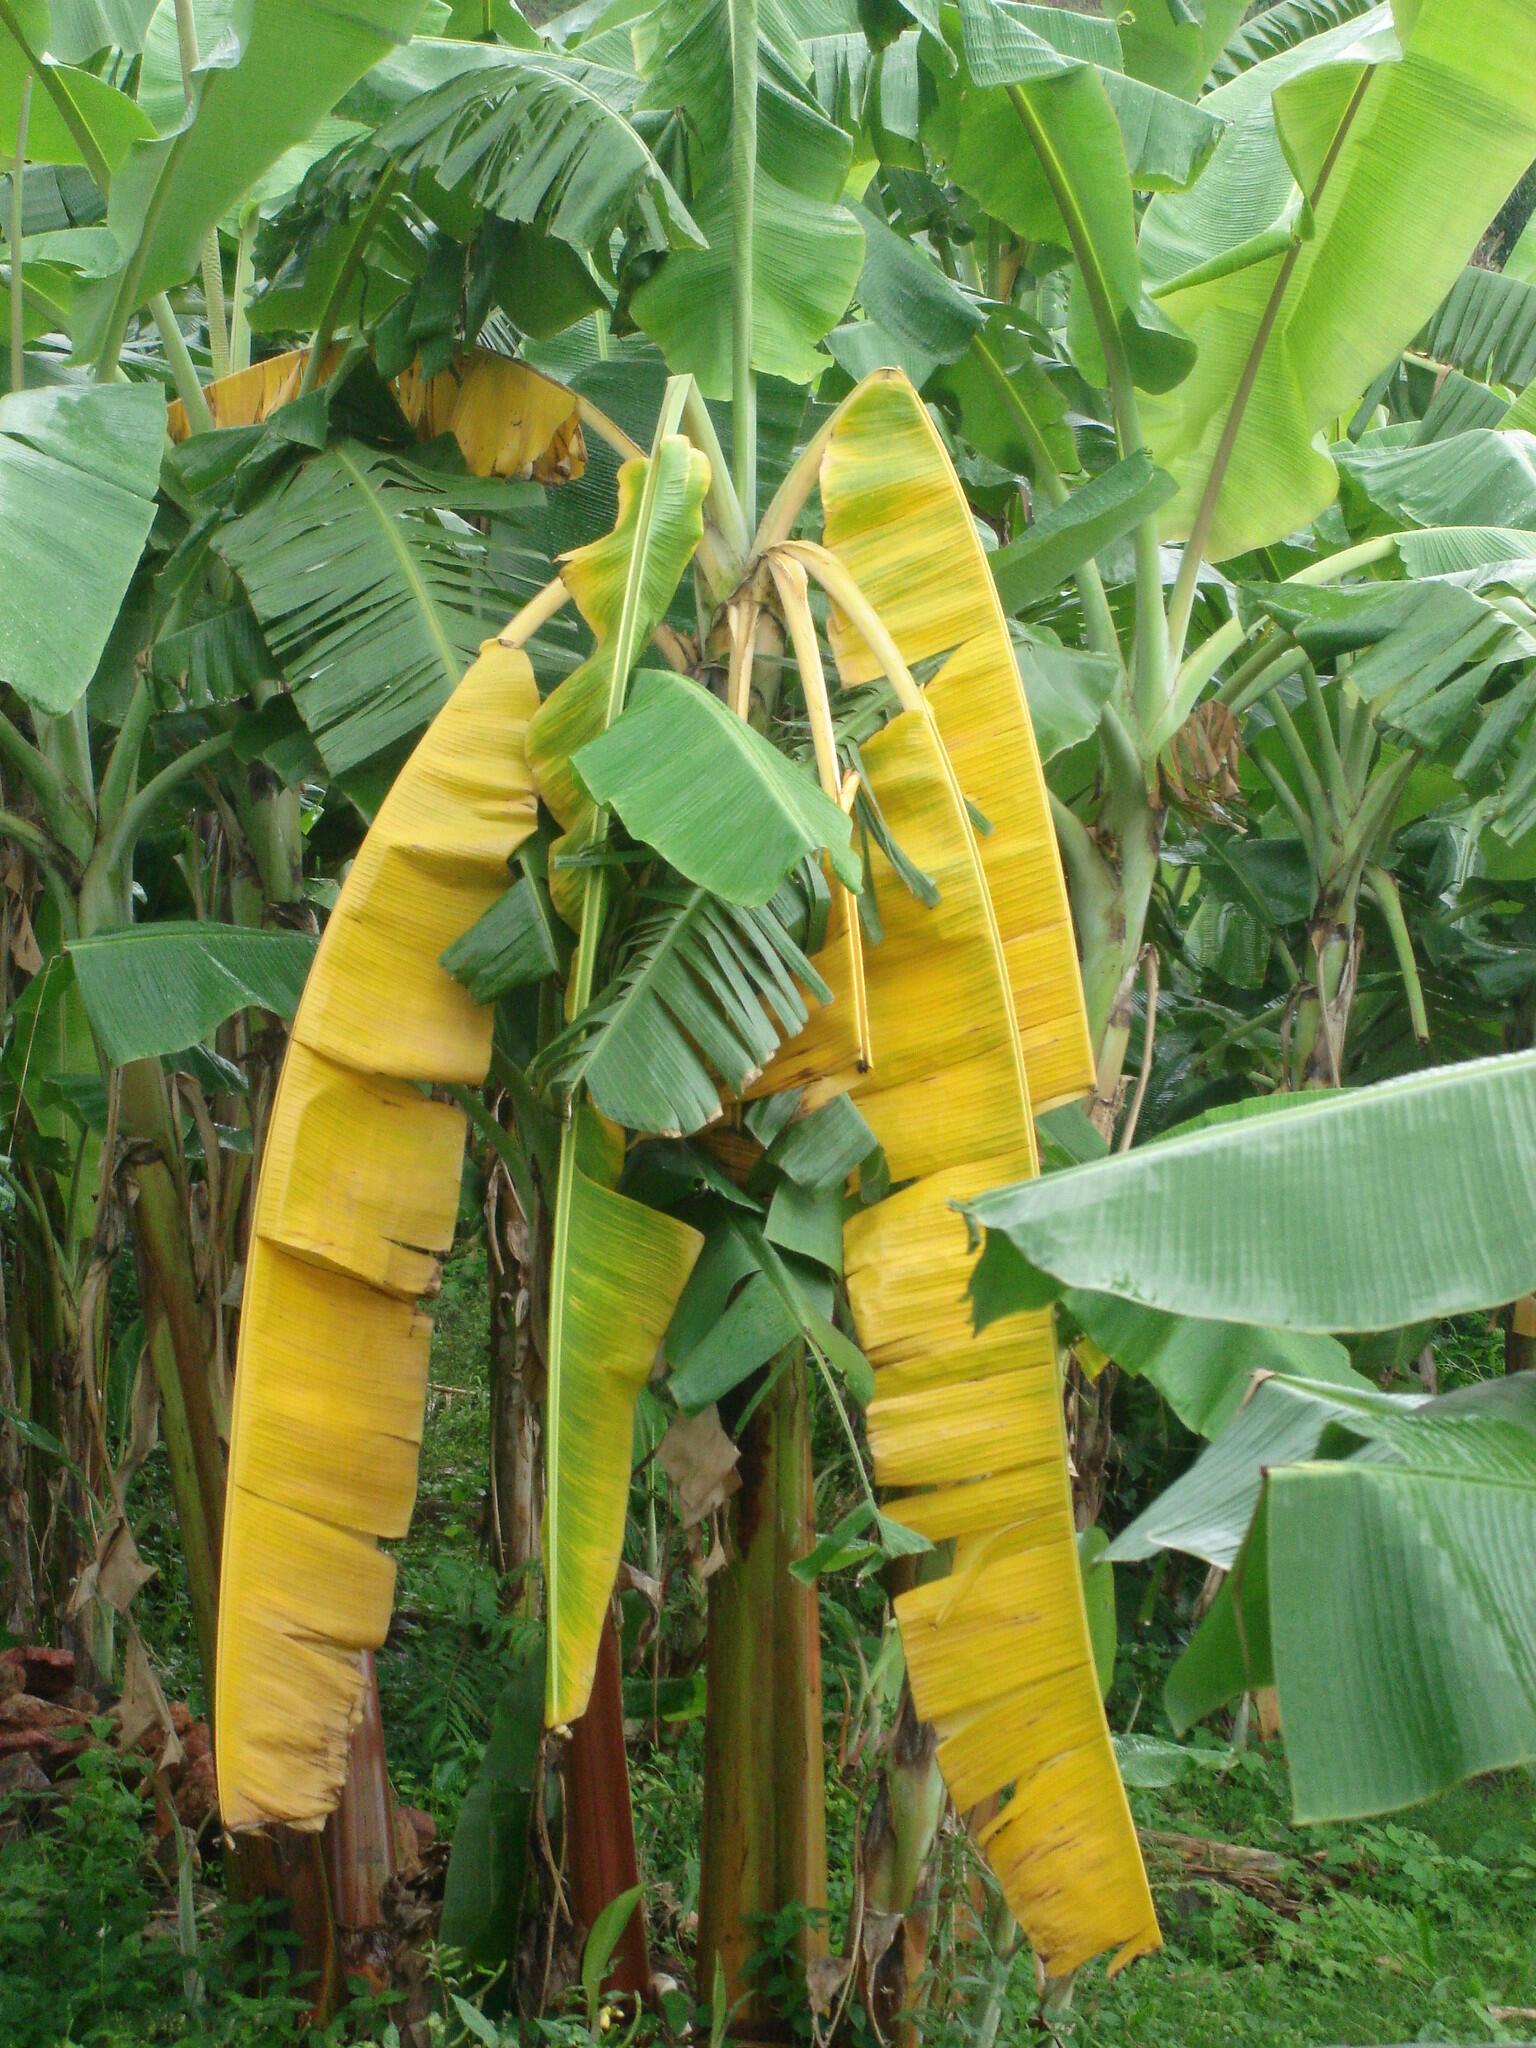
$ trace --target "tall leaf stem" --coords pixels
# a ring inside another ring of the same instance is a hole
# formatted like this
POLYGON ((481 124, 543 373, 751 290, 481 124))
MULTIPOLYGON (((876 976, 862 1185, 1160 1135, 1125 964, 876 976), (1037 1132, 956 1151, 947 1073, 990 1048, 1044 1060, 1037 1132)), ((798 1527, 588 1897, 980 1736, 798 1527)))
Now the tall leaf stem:
POLYGON ((1415 1038, 1422 1044, 1429 1040, 1430 1032, 1423 987, 1414 952, 1411 935, 1395 878, 1381 864, 1372 862, 1366 865, 1365 879, 1386 924, 1404 986, 1415 1038))
POLYGON ((207 231, 202 245, 200 263, 204 291, 206 322, 213 379, 218 380, 228 375, 231 367, 231 356, 227 307, 222 268, 222 256, 218 229, 216 225, 207 231))
MULTIPOLYGON (((1170 656, 1175 663, 1181 659, 1202 563, 1225 479, 1253 390, 1303 246, 1299 233, 1291 242, 1281 262, 1243 364, 1196 509, 1170 603, 1168 628, 1170 656)), ((1308 197, 1309 210, 1317 206, 1345 144, 1373 75, 1367 66, 1357 82, 1329 144, 1308 197)))
POLYGON ((28 785, 41 808, 51 836, 79 860, 87 858, 93 838, 93 821, 85 800, 49 760, 4 713, 0 711, 0 758, 8 760, 28 785))
MULTIPOLYGON (((978 334, 971 345, 986 376, 1022 436, 1030 455, 1036 488, 1050 506, 1065 504, 1070 493, 1054 462, 1042 430, 1009 378, 1002 364, 978 334)), ((1098 563, 1090 558, 1075 574, 1089 644, 1095 651, 1112 656, 1123 668, 1123 654, 1098 563)))
MULTIPOLYGON (((1111 300, 1109 285, 1078 197, 1046 127, 1023 88, 1011 84, 1004 88, 1027 134, 1066 227, 1105 362, 1118 449, 1123 459, 1145 445, 1132 369, 1111 300)), ((1144 727, 1150 730, 1161 711, 1167 683, 1166 630, 1156 520, 1150 515, 1139 522, 1134 533, 1136 637, 1133 659, 1135 704, 1144 727)))
POLYGON ((187 413, 189 425, 194 433, 210 431, 214 424, 210 408, 167 294, 162 291, 153 296, 149 304, 179 396, 187 413))
POLYGON ((100 862, 104 870, 116 870, 126 860, 142 831, 146 828, 159 804, 182 782, 228 751, 233 733, 225 732, 212 736, 173 760, 122 806, 92 863, 93 868, 100 862))
POLYGON ((10 389, 13 393, 23 390, 25 377, 24 334, 24 261, 23 257, 24 177, 33 77, 29 71, 22 84, 15 147, 12 160, 9 214, 7 233, 10 263, 9 292, 10 389))
POLYGON ((1317 749, 1330 802, 1337 815, 1346 815, 1351 804, 1341 755, 1327 705, 1313 664, 1308 659, 1301 668, 1303 686, 1317 735, 1317 749))
POLYGON ((615 422, 584 396, 577 394, 576 399, 578 418, 583 426, 591 428, 623 461, 643 457, 646 451, 615 422))
MULTIPOLYGON (((770 568, 790 633, 812 735, 818 775, 823 791, 835 803, 840 802, 842 784, 829 693, 810 604, 806 573, 802 563, 778 555, 770 558, 770 568)), ((860 1071, 868 1071, 873 1060, 860 920, 844 883, 835 881, 844 909, 851 988, 858 1034, 860 1071)))
POLYGON ((1302 807, 1288 783, 1275 767, 1261 755, 1254 755, 1257 765, 1280 805, 1290 819, 1316 871, 1321 873, 1325 863, 1325 856, 1315 837, 1312 819, 1302 807))
POLYGON ((152 715, 153 707, 147 676, 142 670, 138 675, 101 780, 98 810, 101 821, 109 825, 132 796, 144 737, 152 715))
POLYGON ((781 543, 777 552, 804 566, 852 622, 881 666, 904 711, 927 711, 924 698, 888 628, 845 565, 831 551, 819 544, 800 540, 781 543))
POLYGON ((563 608, 571 595, 562 579, 557 575, 529 600, 503 629, 498 638, 502 647, 521 648, 563 608))
POLYGON ((757 119, 758 83, 758 0, 728 0, 731 35, 732 87, 732 151, 731 155, 733 256, 732 277, 732 422, 733 466, 736 494, 748 530, 756 524, 756 383, 752 360, 754 287, 755 188, 758 146, 757 119))
POLYGON ((1336 823, 1318 775, 1289 710, 1281 698, 1275 696, 1269 707, 1277 730, 1290 757, 1297 781, 1321 842, 1332 836, 1336 823))
POLYGON ((249 297, 254 283, 254 243, 259 217, 259 207, 253 201, 242 210, 237 244, 230 313, 230 369, 235 372, 246 370, 251 363, 251 333, 249 323, 249 297))
POLYGON ((711 480, 705 503, 706 530, 699 552, 701 564, 717 604, 735 587, 744 573, 751 543, 750 531, 706 403, 696 383, 691 379, 681 418, 684 430, 709 462, 711 480))
POLYGON ((8 839, 23 848, 41 863, 58 869, 65 858, 62 850, 48 834, 34 823, 7 809, 0 808, 0 839, 8 839))

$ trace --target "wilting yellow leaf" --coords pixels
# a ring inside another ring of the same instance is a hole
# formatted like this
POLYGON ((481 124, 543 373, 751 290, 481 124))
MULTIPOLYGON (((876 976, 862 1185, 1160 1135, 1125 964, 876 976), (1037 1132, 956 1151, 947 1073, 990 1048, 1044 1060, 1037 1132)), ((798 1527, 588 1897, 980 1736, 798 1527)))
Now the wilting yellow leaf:
MULTIPOLYGON (((1034 1108, 1038 1113, 1088 1092, 1094 1071, 1068 903, 1042 770, 1008 629, 964 493, 926 408, 902 373, 882 370, 868 379, 846 400, 833 422, 820 474, 826 545, 849 570, 880 616, 910 669, 944 657, 925 690, 961 788, 992 828, 978 841, 1004 949, 1034 1108)), ((882 672, 854 628, 834 610, 829 629, 844 684, 863 683, 882 672)))
POLYGON ((874 1068, 851 1088, 905 1188, 851 1218, 844 1231, 849 1296, 877 1386, 866 1418, 877 1480, 898 1491, 890 1513, 933 1540, 959 1538, 954 1574, 897 1601, 915 1705, 940 1733, 939 1763, 962 1809, 1012 1784, 1008 1828, 992 1835, 988 1852, 1014 1913, 1053 1974, 1111 1947, 1122 1961, 1157 1944, 1156 1920, 1099 1698, 1078 1570, 1056 1348, 1049 1314, 1015 1315, 974 1333, 965 1292, 971 1257, 954 1201, 1037 1170, 1033 1128, 1004 950, 978 845, 934 721, 925 710, 901 714, 862 753, 872 787, 896 843, 939 885, 938 905, 921 905, 877 851, 872 856, 886 938, 865 955, 874 1068), (984 1770, 973 1757, 978 1719, 991 1731, 984 1770), (1062 1831, 1053 1802, 1070 1794, 1073 1829, 1062 1831))
MULTIPOLYGON (((880 375, 848 399, 821 467, 828 542, 877 608, 908 664, 948 654, 917 708, 903 711, 860 751, 871 790, 896 845, 937 888, 937 902, 923 904, 877 847, 869 853, 883 939, 864 953, 873 1070, 860 1075, 838 1054, 825 1010, 778 1056, 765 1080, 808 1079, 812 1098, 848 1088, 882 1143, 899 1190, 846 1223, 845 1264, 851 1304, 876 1385, 866 1418, 877 1481, 894 1491, 890 1514, 935 1541, 956 1540, 953 1573, 897 1600, 915 1704, 940 1734, 939 1763, 962 1811, 1011 1787, 1012 1797, 985 1840, 1008 1901, 1049 1971, 1060 1974, 1108 1948, 1118 1964, 1158 1944, 1156 1921, 1101 1702, 1081 1593, 1056 1348, 1050 1314, 1013 1315, 975 1334, 965 1293, 972 1258, 954 1201, 1037 1172, 1028 1066, 1053 1100, 1081 1093, 1090 1078, 1077 963, 1044 792, 1006 632, 948 462, 908 385, 880 375), (972 828, 967 796, 994 826, 989 838, 972 828)), ((853 620, 834 616, 833 645, 845 685, 879 672, 853 620)), ((829 978, 838 954, 830 944, 820 957, 829 978)))
MULTIPOLYGON (((453 367, 425 380, 414 366, 394 381, 394 394, 423 441, 452 432, 472 474, 508 477, 531 475, 540 482, 559 483, 582 476, 587 462, 577 400, 569 390, 520 362, 473 349, 459 357, 453 367)), ((309 351, 298 350, 261 361, 203 388, 216 428, 256 425, 298 396, 309 351)), ((168 405, 168 430, 172 441, 186 440, 189 430, 185 407, 179 399, 168 405)), ((340 349, 332 351, 325 367, 340 359, 340 349)))
POLYGON ((402 771, 354 861, 312 967, 271 1114, 243 1295, 220 1596, 215 1727, 222 1819, 232 1829, 279 1821, 316 1828, 336 1801, 360 1690, 359 1654, 385 1639, 395 1570, 376 1542, 404 1534, 414 1500, 431 1324, 415 1302, 437 1286, 436 1258, 451 1240, 462 1156, 463 1117, 412 1085, 425 1080, 481 1081, 489 1062, 492 1019, 437 962, 507 884, 506 861, 533 828, 536 810, 523 742, 538 696, 526 656, 489 641, 402 771))

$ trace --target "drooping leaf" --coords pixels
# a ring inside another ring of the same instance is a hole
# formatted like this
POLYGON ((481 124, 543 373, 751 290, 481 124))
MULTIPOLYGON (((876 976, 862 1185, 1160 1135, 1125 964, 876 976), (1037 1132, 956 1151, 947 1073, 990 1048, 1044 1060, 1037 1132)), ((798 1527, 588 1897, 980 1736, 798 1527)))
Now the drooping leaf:
POLYGON ((412 733, 443 704, 483 636, 544 578, 493 550, 460 514, 514 507, 520 486, 492 486, 344 440, 287 474, 245 514, 220 526, 215 545, 240 578, 267 640, 289 680, 298 707, 332 773, 348 770, 412 733))
POLYGON ((288 1019, 294 1015, 315 956, 316 941, 306 933, 168 920, 100 933, 68 942, 78 988, 101 1047, 112 1064, 174 1053, 208 1039, 225 1019, 246 1007, 270 1011, 288 1019))
POLYGON ((1304 1823, 1393 1809, 1488 1771, 1536 1757, 1536 1638, 1519 1585, 1521 1562, 1536 1528, 1536 1390, 1516 1379, 1429 1404, 1395 1433, 1392 1463, 1361 1459, 1281 1468, 1267 1484, 1270 1625, 1295 1812, 1304 1823), (1326 1574, 1315 1571, 1320 1554, 1331 1561, 1326 1574))
POLYGON ((888 906, 885 940, 865 953, 874 1067, 854 1084, 856 1101, 906 1187, 848 1220, 844 1255, 855 1322, 876 1381, 866 1420, 878 1481, 900 1491, 889 1512, 904 1526, 935 1543, 956 1539, 955 1574, 904 1594, 897 1605, 915 1702, 940 1731, 939 1761, 956 1803, 969 1807, 1013 1782, 1016 1789, 982 1844, 1012 1906, 1050 1967, 1071 1967, 1104 1946, 1135 1954, 1158 1938, 1107 1742, 1066 1488, 1054 1338, 1049 1317, 1024 1316, 976 1337, 956 1291, 966 1253, 950 1204, 1006 1143, 1026 1171, 1035 1158, 1009 975, 974 832, 934 726, 917 711, 904 713, 861 752, 891 828, 939 887, 935 908, 898 889, 877 858, 874 886, 888 906), (908 1059, 913 1030, 930 1041, 925 1060, 908 1059), (1061 1646, 1042 1662, 1043 1629, 1061 1646))
POLYGON ((625 711, 614 724, 572 756, 572 768, 594 800, 615 810, 634 837, 657 851, 690 881, 739 906, 766 905, 794 866, 825 849, 846 886, 859 888, 862 866, 852 849, 850 820, 813 780, 706 689, 668 672, 640 671, 632 679, 625 711))
MULTIPOLYGON (((1066 1484, 1054 1335, 1048 1317, 1030 1316, 976 1338, 957 1292, 966 1252, 950 1203, 1007 1149, 1025 1172, 1036 1162, 1012 965, 1004 937, 1031 896, 1022 848, 1049 823, 1033 811, 1033 774, 1018 771, 983 800, 995 832, 979 842, 967 802, 1005 734, 1026 745, 1022 702, 984 557, 968 576, 964 503, 911 388, 877 377, 846 403, 832 427, 821 477, 826 543, 881 613, 907 662, 949 655, 921 705, 903 712, 860 749, 861 767, 894 839, 931 884, 920 896, 908 889, 881 845, 869 849, 884 936, 864 950, 872 1066, 862 1073, 824 1046, 823 1015, 779 1057, 762 1086, 848 1087, 904 1188, 847 1220, 843 1247, 850 1302, 875 1383, 866 1420, 879 1483, 899 1490, 891 1518, 933 1543, 956 1540, 955 1574, 902 1596, 898 1610, 917 1709, 940 1729, 939 1765, 962 1808, 1015 1786, 983 1845, 1012 1907, 1051 1969, 1069 1968, 1106 1946, 1128 1956, 1156 1943, 1156 1925, 1114 1772, 1091 1652, 1066 1484), (1048 1678, 1040 1656, 1045 1629, 1053 1641, 1048 1678), (987 848, 1003 839, 1001 864, 988 865, 987 848)), ((881 669, 852 616, 833 617, 832 643, 844 684, 867 681, 881 669)), ((1034 971, 1066 1016, 1075 1000, 1076 960, 1053 951, 1034 971)), ((1047 1074, 1060 1074, 1044 1038, 1034 1043, 1047 1074)))
POLYGON ((1536 1173, 1524 1134, 1536 1131, 1536 1054, 1522 1053, 1440 1069, 1316 1100, 1282 1114, 1254 1116, 992 1193, 966 1204, 966 1214, 987 1239, 972 1285, 979 1321, 1049 1301, 1067 1286, 1095 1289, 1176 1313, 1313 1332, 1383 1328, 1514 1300, 1536 1282, 1536 1173))
POLYGON ((164 404, 155 388, 141 387, 58 387, 0 395, 0 545, 8 570, 0 585, 0 672, 30 706, 53 717, 69 711, 87 688, 123 601, 153 519, 164 433, 164 404))
POLYGON ((1358 1387, 1368 1384, 1351 1368, 1345 1347, 1331 1337, 1170 1315, 1104 1294, 1071 1289, 1062 1304, 1094 1343, 1126 1371, 1150 1380, 1188 1428, 1211 1439, 1219 1435, 1248 1396, 1255 1372, 1278 1373, 1358 1387))
POLYGON ((500 49, 488 52, 469 69, 407 99, 376 133, 375 146, 408 176, 425 170, 447 191, 508 223, 534 225, 580 250, 603 249, 616 229, 629 229, 641 248, 702 247, 703 235, 651 151, 630 122, 641 88, 636 77, 551 51, 500 49))
POLYGON ((435 1256, 452 1242, 465 1131, 461 1113, 421 1091, 420 1082, 482 1083, 489 1062, 493 1017, 437 964, 446 944, 473 924, 505 886, 507 860, 534 827, 536 807, 522 743, 538 696, 526 655, 489 643, 403 769, 357 855, 329 920, 309 979, 271 1111, 243 1295, 219 1604, 217 1747, 221 1819, 232 1830, 283 1821, 315 1829, 340 1795, 361 1675, 358 1653, 385 1640, 395 1571, 376 1539, 404 1535, 411 1514, 425 1401, 430 1323, 415 1306, 436 1284, 435 1256))
MULTIPOLYGON (((1519 1375, 1432 1398, 1348 1395, 1273 1381, 1258 1390, 1273 1406, 1294 1405, 1294 1443, 1247 1444, 1250 1509, 1260 1481, 1255 1454, 1268 1466, 1251 1528, 1215 1603, 1170 1675, 1165 1696, 1175 1728, 1185 1728, 1246 1688, 1273 1683, 1278 1690, 1297 1818, 1312 1822, 1390 1810, 1484 1771, 1527 1761, 1536 1751, 1536 1645, 1510 1578, 1536 1511, 1536 1389, 1519 1375)), ((1225 1437, 1202 1459, 1191 1478, 1222 1458, 1225 1437)))
POLYGON ((1273 1374, 1245 1384, 1240 1407, 1212 1431, 1214 1443, 1122 1531, 1111 1546, 1114 1558, 1133 1562, 1167 1548, 1191 1555, 1226 1571, 1234 1564, 1253 1519, 1267 1469, 1312 1459, 1327 1428, 1363 1414, 1362 1404, 1410 1406, 1420 1397, 1382 1394, 1352 1373, 1350 1388, 1273 1374))
MULTIPOLYGON (((960 786, 992 827, 978 842, 1007 957, 1031 1098, 1040 1111, 1087 1092, 1092 1068, 1072 927, 1038 754, 1009 633, 964 494, 931 419, 904 378, 887 373, 873 377, 842 406, 830 434, 821 477, 827 541, 873 602, 910 668, 943 656, 925 691, 960 786)), ((845 683, 864 682, 881 671, 856 634, 833 616, 831 636, 845 683)))

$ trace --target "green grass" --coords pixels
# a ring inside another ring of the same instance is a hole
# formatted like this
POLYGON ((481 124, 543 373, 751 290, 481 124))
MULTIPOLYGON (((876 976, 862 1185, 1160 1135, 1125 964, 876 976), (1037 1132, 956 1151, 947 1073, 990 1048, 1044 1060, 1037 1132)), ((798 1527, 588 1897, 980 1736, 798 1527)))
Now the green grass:
MULTIPOLYGON (((1166 1791, 1134 1793, 1166 1946, 1110 1981, 1101 1963, 1082 1972, 1067 2006, 1041 2021, 1029 1959, 1014 1965, 999 2043, 1056 2040, 1073 2048, 1365 2048, 1377 2043, 1536 2043, 1536 2020, 1498 2016, 1536 2007, 1536 1779, 1521 1771, 1479 1781, 1400 1815, 1315 1829, 1291 1824, 1283 1759, 1255 1744, 1218 1769, 1194 1772, 1166 1791), (1251 1847, 1274 1859, 1253 1883, 1195 1867, 1159 1834, 1251 1847)), ((197 1954, 204 1999, 192 2012, 183 2002, 185 1961, 173 1941, 175 1872, 140 1826, 137 1792, 100 1769, 63 1827, 29 1818, 0 1852, 0 1961, 0 2041, 126 2048, 167 2040, 264 2048, 280 2039, 293 2000, 283 1983, 243 1978, 219 1900, 199 1887, 197 1954)), ((417 1516, 400 1546, 397 1617, 379 1664, 392 1774, 400 1795, 450 1832, 476 1768, 500 1680, 509 1627, 483 1529, 489 1406, 485 1253, 479 1246, 450 1260, 438 1306, 417 1516)), ((695 1718, 664 1726, 661 1742, 632 1748, 637 1835, 659 1965, 685 1977, 697 1898, 703 1724, 695 1718)), ((162 1569, 138 1607, 176 1692, 197 1696, 168 1493, 157 1456, 137 1490, 140 1543, 162 1569)), ((1123 1629, 1111 1721, 1158 1733, 1161 1679, 1181 1640, 1177 1612, 1162 1598, 1136 1622, 1138 1589, 1127 1572, 1121 1587, 1123 1629)), ((850 1698, 859 1701, 881 1614, 876 1587, 839 1574, 823 1583, 829 1756, 850 1698)), ((987 1953, 964 1944, 951 1952, 922 2031, 929 2048, 970 2048, 987 1953)), ((868 1785, 857 1768, 828 1774, 833 1946, 846 1929, 853 1834, 868 1785)), ((1443 1386, 1498 1370, 1497 1339, 1469 1320, 1436 1336, 1443 1386)), ((702 1645, 702 1598, 678 1572, 667 1642, 671 1669, 691 1670, 702 1645)), ((851 1481, 834 1421, 818 1416, 819 1522, 835 1521, 851 1481)), ((944 1854, 958 1897, 969 1859, 954 1840, 944 1854)))
POLYGON ((1283 1859, 1268 1897, 1253 1897, 1228 1881, 1194 1875, 1173 1851, 1153 1846, 1148 1854, 1166 1939, 1165 1949, 1107 1982, 1101 1967, 1083 1974, 1066 2038, 1085 2048, 1314 2048, 1314 2044, 1525 2042, 1536 2038, 1536 2020, 1498 2018, 1495 2009, 1536 2008, 1536 1835, 1531 1774, 1514 1772, 1475 1782, 1402 1814, 1349 1824, 1301 1829, 1290 1824, 1282 1762, 1253 1751, 1220 1777, 1200 1776, 1164 1793, 1134 1795, 1138 1823, 1145 1828, 1251 1845, 1283 1859))

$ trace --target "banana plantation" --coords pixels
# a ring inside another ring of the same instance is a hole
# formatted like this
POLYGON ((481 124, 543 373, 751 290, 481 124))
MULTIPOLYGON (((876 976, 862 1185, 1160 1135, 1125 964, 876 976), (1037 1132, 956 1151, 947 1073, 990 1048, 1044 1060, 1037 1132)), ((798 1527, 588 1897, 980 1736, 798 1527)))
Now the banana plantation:
POLYGON ((0 0, 0 2040, 14 2048, 807 2044, 807 2048, 1304 2048, 1536 2039, 1536 0, 580 0, 0 0))

